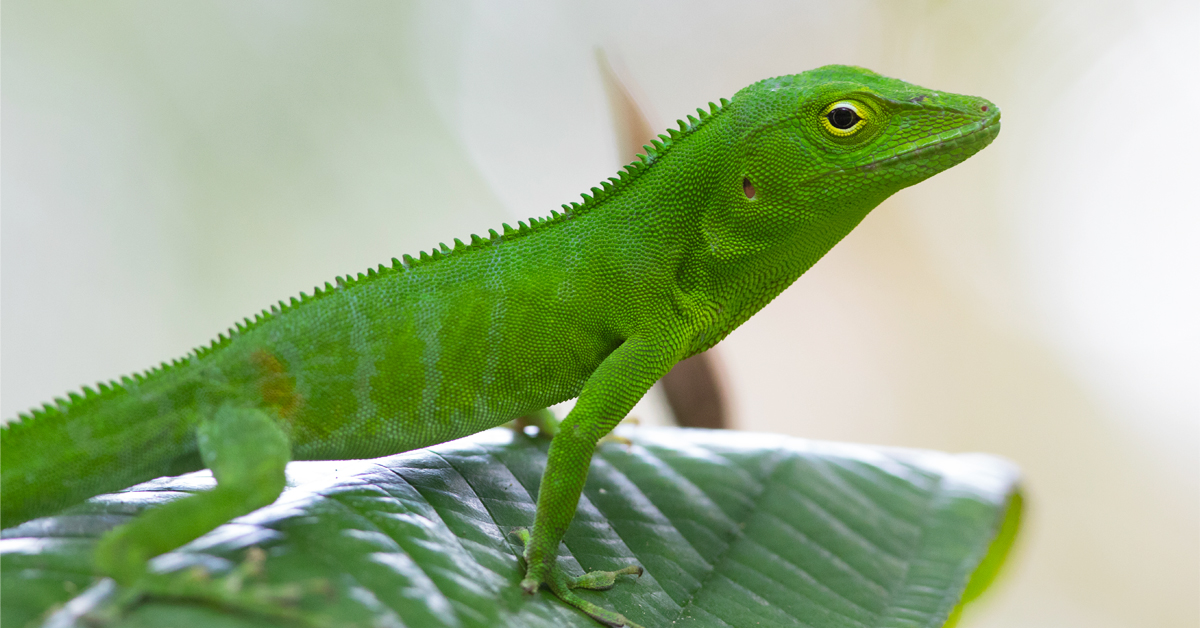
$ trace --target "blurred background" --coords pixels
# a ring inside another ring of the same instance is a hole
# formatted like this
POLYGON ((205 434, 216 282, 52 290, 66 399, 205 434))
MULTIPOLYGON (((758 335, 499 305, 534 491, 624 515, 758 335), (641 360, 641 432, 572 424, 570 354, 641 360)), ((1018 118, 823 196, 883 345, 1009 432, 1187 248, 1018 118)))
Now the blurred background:
MULTIPOLYGON (((1196 627, 1200 622, 1200 207, 1192 180, 1200 167, 1200 2, 1063 0, 770 2, 359 2, 6 2, 0 9, 2 128, 0 199, 0 416, 7 418, 70 390, 184 354, 242 317, 331 278, 528 216, 543 216, 612 174, 624 158, 595 54, 602 48, 659 133, 676 119, 760 79, 835 63, 859 64, 930 88, 986 96, 1004 109, 1004 129, 993 146, 964 164, 889 199, 816 267, 713 351, 735 427, 807 437, 1004 455, 1023 466, 1030 505, 1024 532, 1005 576, 963 619, 970 627, 1196 627)), ((670 421, 657 390, 638 411, 647 422, 670 421)))

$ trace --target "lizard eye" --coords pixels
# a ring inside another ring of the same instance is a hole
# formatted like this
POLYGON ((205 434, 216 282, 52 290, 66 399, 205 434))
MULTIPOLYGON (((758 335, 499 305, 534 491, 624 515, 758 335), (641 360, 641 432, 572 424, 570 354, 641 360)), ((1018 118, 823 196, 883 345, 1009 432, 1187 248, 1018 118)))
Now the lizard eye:
POLYGON ((845 130, 850 128, 861 119, 858 115, 856 111, 848 107, 839 107, 834 109, 826 116, 832 126, 841 130, 845 130))
POLYGON ((822 116, 822 123, 826 130, 833 135, 839 137, 846 137, 855 133, 863 127, 866 123, 862 108, 852 101, 840 101, 827 106, 822 116))

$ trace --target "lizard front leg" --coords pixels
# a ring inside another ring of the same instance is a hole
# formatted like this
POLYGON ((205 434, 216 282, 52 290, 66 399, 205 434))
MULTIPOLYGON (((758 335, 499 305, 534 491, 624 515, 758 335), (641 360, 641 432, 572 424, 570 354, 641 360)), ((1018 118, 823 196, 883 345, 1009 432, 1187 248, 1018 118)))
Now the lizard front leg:
POLYGON ((520 585, 530 595, 545 583, 559 598, 607 625, 637 627, 621 614, 598 607, 573 593, 574 588, 605 589, 611 587, 618 574, 641 574, 641 568, 632 566, 613 572, 594 572, 578 577, 567 575, 556 562, 558 546, 574 516, 597 442, 614 428, 653 384, 671 368, 677 356, 670 341, 659 342, 635 336, 627 340, 607 357, 588 379, 574 408, 560 426, 551 443, 547 463, 540 486, 533 534, 523 533, 527 571, 520 585))

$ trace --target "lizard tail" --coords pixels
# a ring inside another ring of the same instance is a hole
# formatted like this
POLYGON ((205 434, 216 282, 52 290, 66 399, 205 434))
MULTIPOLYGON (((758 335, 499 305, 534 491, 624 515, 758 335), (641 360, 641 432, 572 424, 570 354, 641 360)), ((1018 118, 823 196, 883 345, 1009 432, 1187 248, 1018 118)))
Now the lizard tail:
POLYGON ((58 400, 0 427, 0 527, 7 528, 41 516, 52 514, 93 496, 117 490, 164 475, 177 474, 202 468, 195 442, 194 429, 198 415, 197 405, 182 398, 188 396, 188 387, 176 368, 124 380, 122 384, 101 386, 99 393, 85 388, 83 394, 71 394, 69 400, 58 400))

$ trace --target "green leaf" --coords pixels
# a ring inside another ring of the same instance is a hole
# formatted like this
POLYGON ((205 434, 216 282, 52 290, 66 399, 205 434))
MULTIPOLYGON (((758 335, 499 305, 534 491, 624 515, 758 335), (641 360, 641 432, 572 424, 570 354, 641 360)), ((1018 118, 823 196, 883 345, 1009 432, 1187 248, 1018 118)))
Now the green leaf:
MULTIPOLYGON (((641 564, 644 577, 623 576, 612 590, 582 594, 646 626, 938 627, 954 616, 966 590, 976 596, 994 576, 1016 532, 1019 515, 1016 468, 997 458, 804 441, 780 436, 704 430, 641 430, 631 431, 632 445, 609 443, 598 449, 578 512, 560 551, 560 561, 574 572, 641 564)), ((235 567, 253 546, 266 550, 265 575, 250 587, 317 581, 331 585, 331 592, 307 591, 292 610, 315 624, 422 626, 599 626, 546 591, 528 598, 519 592, 521 546, 511 531, 533 524, 535 498, 548 443, 495 430, 440 446, 369 461, 296 462, 289 466, 289 488, 275 504, 221 527, 184 548, 155 559, 153 566, 178 581, 179 571, 198 565, 218 575, 235 567)), ((203 472, 148 483, 6 531, 0 543, 0 618, 4 626, 37 625, 51 610, 71 601, 54 619, 68 622, 114 587, 90 576, 87 554, 96 536, 150 506, 212 485, 211 476, 203 472)), ((259 626, 273 623, 252 613, 185 600, 148 597, 115 624, 122 626, 259 626)))

